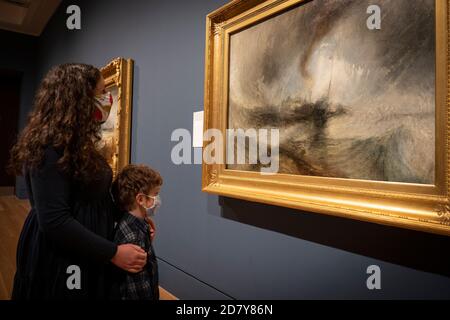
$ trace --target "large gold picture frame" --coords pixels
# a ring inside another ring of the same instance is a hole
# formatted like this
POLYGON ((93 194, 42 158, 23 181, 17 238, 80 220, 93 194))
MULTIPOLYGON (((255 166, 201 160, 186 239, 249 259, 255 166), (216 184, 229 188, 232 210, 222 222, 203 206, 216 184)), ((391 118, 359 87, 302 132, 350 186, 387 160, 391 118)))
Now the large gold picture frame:
MULTIPOLYGON (((449 89, 450 78, 449 71, 449 4, 447 0, 435 0, 436 22, 436 65, 435 84, 436 109, 435 120, 436 135, 435 184, 403 183, 319 177, 285 174, 268 175, 264 176, 257 172, 229 170, 225 164, 212 164, 204 163, 202 167, 202 191, 223 196, 263 203, 392 226, 450 236, 450 192, 449 188, 450 176, 450 141, 448 132, 450 127, 449 104, 450 100, 449 89)), ((228 127, 229 78, 230 74, 230 40, 232 35, 271 18, 296 6, 310 2, 302 0, 235 0, 208 15, 206 21, 205 110, 204 130, 219 129, 224 135, 228 127)))
POLYGON ((120 170, 130 163, 131 143, 132 98, 133 92, 133 73, 134 63, 132 59, 117 58, 112 61, 102 68, 101 72, 105 81, 105 89, 110 92, 113 96, 114 103, 109 117, 106 123, 102 125, 102 133, 101 150, 112 169, 114 178, 120 170))

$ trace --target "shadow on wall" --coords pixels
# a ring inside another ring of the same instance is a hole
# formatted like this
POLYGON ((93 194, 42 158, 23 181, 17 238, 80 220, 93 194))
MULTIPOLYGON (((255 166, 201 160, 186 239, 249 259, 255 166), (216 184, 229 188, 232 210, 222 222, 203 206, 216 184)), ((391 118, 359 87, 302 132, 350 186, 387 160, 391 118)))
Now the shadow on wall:
POLYGON ((219 204, 221 208, 221 216, 224 218, 316 243, 395 264, 427 272, 443 275, 450 277, 450 257, 446 251, 450 246, 450 237, 447 237, 431 234, 348 219, 300 211, 282 207, 271 206, 223 197, 219 197, 219 204))

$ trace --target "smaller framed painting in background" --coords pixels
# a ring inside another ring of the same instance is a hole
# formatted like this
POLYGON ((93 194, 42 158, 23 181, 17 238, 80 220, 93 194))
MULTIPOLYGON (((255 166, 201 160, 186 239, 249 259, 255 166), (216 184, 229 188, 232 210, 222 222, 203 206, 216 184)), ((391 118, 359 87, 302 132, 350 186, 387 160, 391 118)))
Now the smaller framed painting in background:
POLYGON ((105 80, 105 89, 112 94, 114 102, 109 118, 102 126, 102 140, 100 143, 100 148, 101 152, 107 160, 113 171, 114 178, 123 167, 130 163, 131 141, 131 130, 133 74, 134 63, 132 59, 116 58, 100 70, 105 80))

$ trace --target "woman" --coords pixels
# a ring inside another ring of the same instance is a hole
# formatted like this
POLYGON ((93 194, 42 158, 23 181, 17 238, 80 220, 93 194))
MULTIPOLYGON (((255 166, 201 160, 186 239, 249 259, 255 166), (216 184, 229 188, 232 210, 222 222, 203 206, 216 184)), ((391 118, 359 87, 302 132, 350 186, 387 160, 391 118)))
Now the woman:
POLYGON ((18 175, 24 175, 32 209, 25 222, 17 247, 17 269, 14 281, 12 299, 102 299, 110 297, 110 262, 129 272, 138 273, 146 264, 146 253, 139 247, 129 244, 117 246, 112 241, 114 222, 118 215, 110 194, 112 172, 106 161, 98 151, 97 145, 101 138, 100 133, 102 119, 99 115, 99 105, 106 86, 98 68, 82 64, 65 64, 52 69, 43 80, 36 95, 34 109, 29 118, 29 122, 12 150, 10 168, 18 175), (78 285, 76 270, 80 271, 80 282, 78 285))

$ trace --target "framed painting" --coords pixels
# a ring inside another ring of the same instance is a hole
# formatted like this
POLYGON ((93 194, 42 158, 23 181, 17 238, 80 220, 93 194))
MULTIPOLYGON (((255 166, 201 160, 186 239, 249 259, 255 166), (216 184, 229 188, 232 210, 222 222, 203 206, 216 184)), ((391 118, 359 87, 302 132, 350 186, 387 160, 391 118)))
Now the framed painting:
POLYGON ((130 59, 117 58, 101 69, 101 72, 105 80, 105 89, 113 95, 113 104, 109 118, 102 126, 102 139, 100 149, 103 154, 112 168, 114 177, 124 167, 130 163, 131 141, 132 98, 133 94, 133 74, 134 62, 130 59))
POLYGON ((235 0, 206 16, 205 132, 204 153, 217 137, 205 133, 214 130, 222 134, 224 143, 211 154, 220 153, 225 155, 203 163, 202 191, 210 193, 302 210, 445 235, 450 235, 449 155, 449 4, 447 0, 266 0, 235 0), (270 162, 252 156, 256 152, 257 157, 269 156, 270 162), (268 174, 263 171, 270 166, 276 169, 268 174), (267 134, 263 144, 258 141, 267 134))

